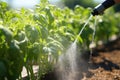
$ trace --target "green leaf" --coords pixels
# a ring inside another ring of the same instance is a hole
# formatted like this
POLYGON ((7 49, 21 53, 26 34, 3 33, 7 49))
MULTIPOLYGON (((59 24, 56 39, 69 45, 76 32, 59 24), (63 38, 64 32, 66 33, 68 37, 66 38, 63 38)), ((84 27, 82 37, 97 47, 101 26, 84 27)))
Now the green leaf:
POLYGON ((1 33, 0 34, 4 35, 7 42, 10 43, 13 38, 13 34, 9 29, 2 26, 0 26, 0 31, 1 33))

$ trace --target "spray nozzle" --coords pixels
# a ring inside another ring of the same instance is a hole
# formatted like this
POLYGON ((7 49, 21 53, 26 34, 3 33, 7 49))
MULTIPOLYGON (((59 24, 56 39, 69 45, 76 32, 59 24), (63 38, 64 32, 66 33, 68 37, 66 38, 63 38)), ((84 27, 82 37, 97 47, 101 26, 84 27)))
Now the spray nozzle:
POLYGON ((92 13, 91 13, 93 16, 98 15, 104 14, 102 13, 108 8, 114 5, 115 3, 115 1, 113 0, 105 0, 105 1, 94 8, 92 13))
POLYGON ((99 14, 97 10, 95 8, 91 13, 93 16, 98 15, 99 14))
POLYGON ((100 4, 94 8, 91 14, 94 16, 98 15, 102 15, 103 14, 105 9, 103 5, 101 4, 100 4))

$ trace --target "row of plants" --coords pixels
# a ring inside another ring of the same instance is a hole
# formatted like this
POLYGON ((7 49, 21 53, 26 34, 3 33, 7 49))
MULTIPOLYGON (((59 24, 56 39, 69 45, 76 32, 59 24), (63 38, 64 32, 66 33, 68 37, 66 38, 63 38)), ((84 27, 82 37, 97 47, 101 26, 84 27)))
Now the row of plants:
MULTIPOLYGON (((27 72, 28 75, 31 80, 35 80, 40 79, 43 75, 50 71, 54 69, 54 65, 57 61, 58 57, 63 53, 70 44, 72 42, 73 42, 78 35, 79 32, 87 20, 90 15, 92 9, 88 8, 86 9, 80 6, 77 6, 72 10, 68 8, 61 9, 53 5, 49 4, 47 0, 41 0, 40 4, 36 5, 36 7, 34 10, 21 8, 23 9, 17 10, 9 9, 8 5, 4 2, 0 2, 0 80, 4 80, 6 79, 11 80, 22 79, 21 73, 23 66, 26 68, 27 72), (33 71, 33 65, 38 65, 39 67, 38 76, 37 74, 37 79, 35 79, 35 75, 33 71)), ((120 30, 120 26, 119 21, 120 14, 109 13, 109 10, 103 17, 101 16, 97 17, 97 27, 95 40, 96 44, 100 39, 104 41, 109 39, 112 35, 119 35, 120 30)), ((79 36, 78 40, 78 44, 83 45, 85 49, 89 49, 89 45, 92 39, 92 35, 94 27, 94 21, 96 17, 93 17, 83 32, 81 36, 79 36)))

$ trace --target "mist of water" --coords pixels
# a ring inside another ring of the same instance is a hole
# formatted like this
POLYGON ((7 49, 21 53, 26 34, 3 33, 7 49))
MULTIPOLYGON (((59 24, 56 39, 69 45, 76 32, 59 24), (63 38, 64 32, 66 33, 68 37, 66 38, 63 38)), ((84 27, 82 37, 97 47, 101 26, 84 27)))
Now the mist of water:
POLYGON ((90 50, 90 63, 91 63, 93 51, 93 48, 97 46, 96 45, 95 42, 94 44, 95 40, 96 28, 97 22, 97 18, 96 18, 94 23, 94 27, 92 36, 92 40, 89 46, 90 50))
MULTIPOLYGON (((58 65, 57 70, 58 68, 57 74, 58 72, 58 77, 59 79, 57 80, 78 80, 78 76, 80 76, 79 73, 78 69, 79 71, 79 69, 77 61, 77 59, 79 51, 77 48, 77 42, 78 36, 75 40, 69 47, 65 53, 66 54, 64 54, 60 56, 58 61, 58 65)), ((84 29, 89 22, 92 17, 92 14, 82 28, 78 35, 79 37, 81 35, 84 29)))
POLYGON ((70 46, 66 52, 66 53, 59 57, 59 62, 58 60, 59 66, 59 71, 60 69, 59 76, 59 80, 74 80, 75 76, 76 78, 76 73, 75 73, 77 70, 76 56, 77 54, 77 46, 74 42, 74 44, 71 44, 70 46))
POLYGON ((92 17, 92 15, 90 15, 90 16, 80 31, 75 41, 73 42, 76 43, 78 39, 78 38, 82 33, 85 28, 91 19, 92 17))

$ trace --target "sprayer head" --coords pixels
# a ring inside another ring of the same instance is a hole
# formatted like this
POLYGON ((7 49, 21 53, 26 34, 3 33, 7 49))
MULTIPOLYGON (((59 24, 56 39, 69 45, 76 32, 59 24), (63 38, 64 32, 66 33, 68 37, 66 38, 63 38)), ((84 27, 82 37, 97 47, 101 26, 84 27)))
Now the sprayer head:
POLYGON ((92 13, 91 13, 93 16, 98 15, 104 14, 102 13, 108 8, 114 5, 115 3, 115 1, 113 0, 105 0, 104 2, 95 7, 92 13))
POLYGON ((93 16, 98 15, 100 14, 98 12, 95 8, 91 13, 93 16))
POLYGON ((91 14, 94 16, 98 15, 102 15, 103 14, 105 9, 103 5, 101 4, 100 4, 94 8, 91 14))

